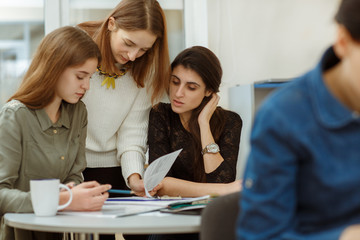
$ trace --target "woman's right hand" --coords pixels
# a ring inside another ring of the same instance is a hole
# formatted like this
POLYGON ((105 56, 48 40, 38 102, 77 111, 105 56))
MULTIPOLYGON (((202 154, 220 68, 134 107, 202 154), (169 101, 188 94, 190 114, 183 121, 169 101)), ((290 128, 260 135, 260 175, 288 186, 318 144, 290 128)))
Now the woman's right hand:
MULTIPOLYGON (((95 181, 90 181, 88 182, 84 182, 80 184, 75 186, 71 189, 73 196, 72 203, 64 210, 81 211, 100 211, 104 203, 109 196, 108 190, 111 189, 111 185, 107 184, 101 185, 95 181)), ((66 191, 60 193, 60 204, 64 204, 69 198, 69 193, 66 191)))
POLYGON ((132 174, 128 177, 128 182, 129 186, 134 193, 135 195, 140 196, 144 196, 145 194, 145 190, 143 180, 141 178, 140 174, 136 173, 132 174))
MULTIPOLYGON (((143 197, 146 197, 144 183, 139 174, 135 173, 131 175, 130 176, 128 179, 129 185, 131 189, 134 193, 135 195, 143 197)), ((153 196, 157 193, 158 190, 162 188, 162 184, 160 183, 150 191, 149 192, 150 195, 153 196)))

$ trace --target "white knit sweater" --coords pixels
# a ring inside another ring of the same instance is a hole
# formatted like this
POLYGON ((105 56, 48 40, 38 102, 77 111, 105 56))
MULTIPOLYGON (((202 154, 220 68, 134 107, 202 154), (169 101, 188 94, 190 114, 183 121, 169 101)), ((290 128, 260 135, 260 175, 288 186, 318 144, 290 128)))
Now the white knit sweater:
POLYGON ((97 72, 92 77, 90 81, 90 88, 86 93, 82 100, 86 105, 88 113, 88 127, 86 145, 86 152, 87 164, 88 168, 121 166, 124 179, 126 179, 133 173, 138 173, 143 176, 146 149, 147 149, 147 134, 149 113, 151 106, 150 98, 145 88, 138 88, 130 73, 115 79, 115 89, 100 85, 105 78, 97 72))

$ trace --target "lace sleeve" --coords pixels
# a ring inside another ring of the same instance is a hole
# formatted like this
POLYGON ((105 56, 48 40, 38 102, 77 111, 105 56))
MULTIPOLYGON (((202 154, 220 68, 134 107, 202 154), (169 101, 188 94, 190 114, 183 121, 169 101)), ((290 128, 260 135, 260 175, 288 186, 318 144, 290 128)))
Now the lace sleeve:
POLYGON ((166 154, 171 152, 170 141, 168 135, 169 130, 168 121, 164 118, 166 118, 164 108, 162 108, 160 104, 156 108, 152 108, 150 112, 149 121, 148 137, 149 153, 149 164, 158 158, 166 154))
POLYGON ((220 149, 220 153, 224 160, 216 170, 208 174, 207 175, 207 182, 220 183, 226 183, 234 181, 236 177, 236 168, 238 156, 240 140, 241 131, 242 127, 242 121, 239 115, 234 112, 226 111, 227 117, 225 126, 222 134, 218 142, 220 149))

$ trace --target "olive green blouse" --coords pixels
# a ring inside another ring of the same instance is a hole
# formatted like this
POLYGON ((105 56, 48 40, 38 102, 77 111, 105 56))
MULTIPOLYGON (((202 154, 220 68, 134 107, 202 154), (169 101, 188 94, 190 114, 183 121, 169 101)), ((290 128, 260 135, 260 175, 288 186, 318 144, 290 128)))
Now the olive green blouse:
MULTIPOLYGON (((65 183, 72 182, 79 183, 83 181, 82 172, 86 168, 85 149, 85 145, 87 122, 87 113, 85 105, 81 101, 75 104, 70 104, 63 102, 60 108, 61 113, 59 119, 56 123, 52 123, 44 109, 33 110, 16 100, 12 100, 5 105, 0 112, 0 215, 1 219, 0 240, 5 239, 14 239, 14 229, 4 226, 4 220, 2 216, 6 213, 18 213, 33 212, 29 191, 30 187, 29 181, 32 179, 44 179, 53 178, 60 179, 60 182, 65 183)), ((24 232, 16 236, 16 239, 29 239, 24 232)))

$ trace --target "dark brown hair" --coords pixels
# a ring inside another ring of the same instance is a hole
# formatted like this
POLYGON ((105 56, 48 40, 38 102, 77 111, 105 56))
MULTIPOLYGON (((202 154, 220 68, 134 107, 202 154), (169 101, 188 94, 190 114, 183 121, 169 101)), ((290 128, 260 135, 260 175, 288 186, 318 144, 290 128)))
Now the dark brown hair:
POLYGON ((88 34, 79 28, 67 26, 53 31, 44 37, 39 46, 27 71, 19 88, 16 92, 8 101, 15 99, 20 101, 30 108, 35 109, 39 109, 44 107, 50 103, 54 98, 56 85, 60 77, 66 68, 83 64, 89 59, 94 58, 101 62, 101 54, 96 44, 88 34))
MULTIPOLYGON (((222 70, 220 62, 214 53, 205 47, 195 46, 190 48, 186 49, 179 53, 172 63, 171 66, 172 71, 176 67, 180 65, 187 69, 190 69, 198 74, 202 79, 206 87, 206 89, 214 93, 218 93, 221 82, 222 74, 222 70)), ((198 122, 198 117, 201 111, 211 98, 211 97, 205 97, 199 106, 191 112, 192 114, 188 123, 189 130, 193 138, 194 168, 194 179, 198 182, 206 182, 206 177, 202 153, 201 155, 202 145, 201 146, 200 128, 198 122)), ((210 121, 210 126, 215 142, 218 141, 224 128, 225 122, 225 115, 222 108, 218 107, 213 114, 210 121)))
POLYGON ((130 70, 138 87, 144 87, 145 79, 151 78, 151 84, 149 85, 152 89, 152 102, 160 99, 163 95, 167 87, 170 72, 169 69, 170 62, 168 48, 166 22, 164 13, 157 0, 122 0, 112 11, 104 21, 95 21, 82 23, 78 25, 90 34, 99 47, 103 57, 101 64, 102 69, 109 73, 115 73, 119 74, 120 70, 115 65, 115 60, 112 53, 110 45, 110 33, 108 29, 109 18, 113 17, 115 20, 116 27, 128 31, 147 30, 157 36, 157 38, 153 46, 143 55, 130 64, 130 70))
POLYGON ((340 6, 337 13, 335 17, 335 19, 338 23, 343 25, 349 32, 353 39, 360 42, 360 1, 358 0, 342 0, 340 4, 340 6))

